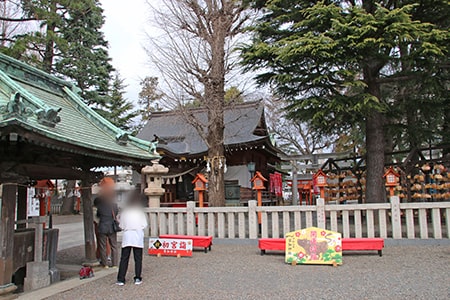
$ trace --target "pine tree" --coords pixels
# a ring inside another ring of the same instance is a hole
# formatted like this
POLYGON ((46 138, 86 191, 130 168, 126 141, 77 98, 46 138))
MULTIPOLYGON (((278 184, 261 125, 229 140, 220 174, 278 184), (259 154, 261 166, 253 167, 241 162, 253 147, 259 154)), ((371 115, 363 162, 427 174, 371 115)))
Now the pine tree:
POLYGON ((262 71, 258 77, 259 83, 270 83, 274 85, 277 92, 291 100, 290 116, 297 119, 309 121, 323 131, 339 131, 350 128, 355 124, 360 124, 365 129, 367 178, 366 201, 371 202, 383 201, 385 193, 382 178, 385 160, 384 155, 386 143, 385 127, 393 105, 395 96, 384 97, 384 88, 389 84, 399 84, 415 78, 432 76, 441 58, 448 56, 448 31, 442 30, 430 23, 414 18, 413 12, 416 6, 407 4, 402 1, 377 1, 373 0, 351 1, 255 1, 255 7, 265 10, 254 29, 256 36, 251 45, 245 47, 243 56, 246 64, 252 69, 262 71), (407 73, 398 68, 398 63, 412 63, 413 68, 407 73), (410 51, 402 54, 398 51, 405 46, 410 51))
POLYGON ((74 82, 81 90, 81 95, 87 104, 100 109, 106 106, 106 97, 110 75, 113 70, 108 53, 108 44, 101 30, 104 23, 103 11, 98 0, 80 0, 76 1, 64 0, 22 0, 23 20, 35 19, 40 24, 40 30, 17 35, 12 40, 8 47, 0 50, 23 61, 33 64, 47 72, 56 74, 74 82))
POLYGON ((149 119, 152 112, 159 111, 161 110, 159 102, 162 98, 165 95, 158 90, 158 78, 156 77, 148 76, 140 81, 141 90, 138 95, 138 103, 141 107, 140 111, 142 122, 146 122, 149 119))
POLYGON ((108 102, 106 111, 104 112, 104 116, 112 123, 118 127, 126 131, 134 131, 133 119, 140 113, 136 110, 134 110, 134 106, 132 102, 128 101, 124 96, 124 90, 126 86, 124 84, 124 79, 121 78, 119 73, 117 71, 112 80, 110 92, 108 98, 108 102))

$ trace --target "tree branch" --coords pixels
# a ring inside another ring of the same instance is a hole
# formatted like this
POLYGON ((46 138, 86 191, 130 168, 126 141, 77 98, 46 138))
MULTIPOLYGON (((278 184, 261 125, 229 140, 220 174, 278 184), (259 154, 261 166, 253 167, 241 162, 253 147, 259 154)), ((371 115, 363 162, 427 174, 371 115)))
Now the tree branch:
POLYGON ((23 22, 34 21, 38 20, 38 19, 34 17, 26 18, 12 18, 4 17, 0 16, 0 21, 13 22, 23 22))

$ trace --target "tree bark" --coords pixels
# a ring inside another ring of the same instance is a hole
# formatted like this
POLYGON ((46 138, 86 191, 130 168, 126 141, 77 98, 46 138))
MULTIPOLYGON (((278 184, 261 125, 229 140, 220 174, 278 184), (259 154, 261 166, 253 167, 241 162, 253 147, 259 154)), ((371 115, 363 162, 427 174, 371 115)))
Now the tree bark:
MULTIPOLYGON (((384 128, 385 122, 385 118, 382 112, 375 109, 367 115, 366 120, 366 174, 366 202, 371 203, 384 202, 386 199, 385 187, 383 177, 384 173, 385 157, 384 153, 385 149, 385 141, 386 143, 384 128)), ((367 93, 379 99, 381 99, 380 85, 376 82, 378 75, 378 68, 368 66, 364 68, 364 77, 367 84, 367 93)))
MULTIPOLYGON (((56 26, 55 22, 50 19, 47 22, 46 34, 46 38, 45 49, 43 60, 43 68, 45 72, 51 73, 53 69, 54 49, 54 38, 56 26)), ((50 7, 52 11, 52 13, 56 13, 56 3, 52 3, 50 7)))
POLYGON ((384 118, 381 112, 373 112, 366 118, 366 146, 367 150, 366 159, 366 165, 367 169, 366 178, 366 202, 371 203, 384 202, 386 197, 384 190, 384 183, 383 179, 385 159, 384 152, 385 147, 384 144, 385 141, 384 136, 384 118))
POLYGON ((445 148, 444 147, 443 153, 445 156, 450 155, 450 114, 450 110, 449 106, 447 106, 444 111, 444 121, 442 137, 443 143, 444 145, 449 146, 449 147, 445 148))
POLYGON ((224 124, 225 70, 225 38, 228 33, 226 29, 221 26, 220 21, 220 17, 217 17, 213 24, 215 34, 211 43, 211 70, 210 75, 205 85, 205 98, 210 102, 205 105, 208 109, 208 130, 207 134, 208 156, 211 166, 211 171, 209 176, 208 193, 208 200, 209 206, 225 206, 224 169, 225 160, 224 153, 224 124))

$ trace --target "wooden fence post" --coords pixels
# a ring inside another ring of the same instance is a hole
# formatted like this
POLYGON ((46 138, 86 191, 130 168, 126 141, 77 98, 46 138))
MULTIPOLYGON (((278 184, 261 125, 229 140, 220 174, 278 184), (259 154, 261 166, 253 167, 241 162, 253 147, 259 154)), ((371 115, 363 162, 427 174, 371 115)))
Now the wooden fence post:
POLYGON ((195 213, 194 215, 195 202, 193 201, 188 201, 187 204, 187 235, 195 235, 195 213))
POLYGON ((323 198, 318 198, 316 202, 317 221, 317 227, 319 228, 326 229, 326 223, 325 206, 325 202, 323 198))
POLYGON ((391 198, 390 196, 391 208, 391 216, 392 230, 393 238, 396 239, 402 239, 401 220, 400 202, 398 196, 392 196, 391 198))
POLYGON ((257 201, 255 200, 248 201, 249 216, 248 214, 249 226, 249 238, 252 239, 257 239, 258 228, 259 226, 257 219, 257 211, 256 213, 257 201))

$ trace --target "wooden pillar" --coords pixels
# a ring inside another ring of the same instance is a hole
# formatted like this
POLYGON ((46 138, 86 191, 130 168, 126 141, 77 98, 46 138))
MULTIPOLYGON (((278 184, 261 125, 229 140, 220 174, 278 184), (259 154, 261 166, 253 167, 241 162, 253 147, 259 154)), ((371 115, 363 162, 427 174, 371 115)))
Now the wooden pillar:
POLYGON ((297 174, 296 161, 294 161, 292 169, 292 205, 301 205, 301 199, 299 202, 298 183, 297 178, 297 174))
MULTIPOLYGON (((27 194, 27 188, 28 187, 21 185, 17 187, 17 220, 26 220, 27 218, 27 207, 28 203, 27 194)), ((21 229, 26 228, 26 224, 18 224, 16 228, 21 229)))
POLYGON ((6 184, 1 187, 3 188, 0 207, 1 211, 0 230, 0 294, 2 294, 2 288, 12 287, 11 283, 13 272, 13 259, 14 237, 15 210, 16 206, 17 192, 17 185, 13 184, 6 184))
POLYGON ((84 226, 85 248, 85 260, 86 264, 92 264, 97 263, 96 254, 96 247, 94 233, 92 198, 91 184, 87 181, 83 181, 81 191, 81 198, 83 206, 83 220, 84 226))

